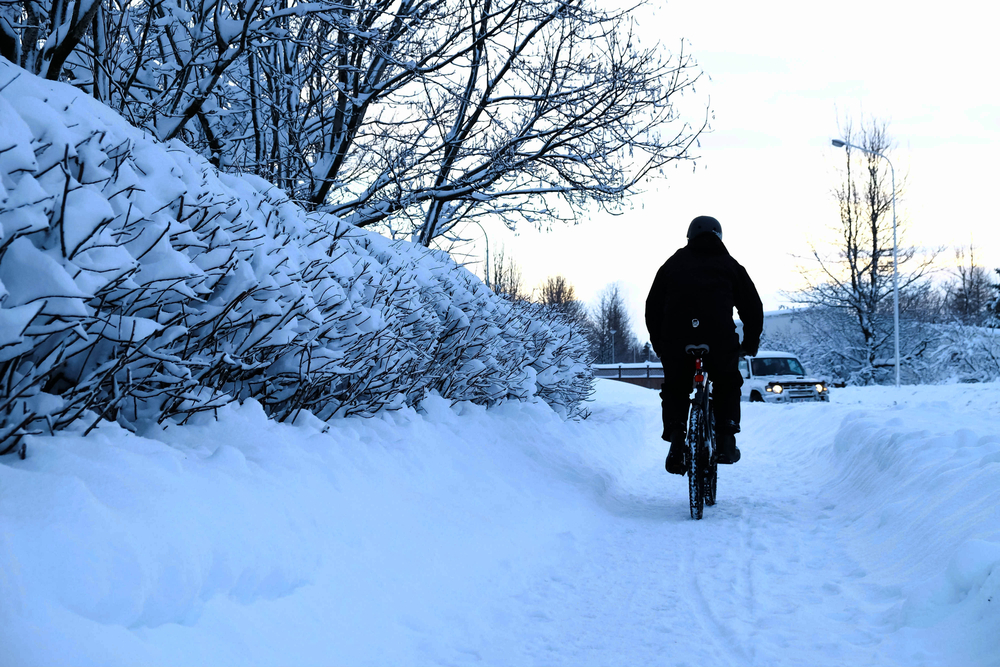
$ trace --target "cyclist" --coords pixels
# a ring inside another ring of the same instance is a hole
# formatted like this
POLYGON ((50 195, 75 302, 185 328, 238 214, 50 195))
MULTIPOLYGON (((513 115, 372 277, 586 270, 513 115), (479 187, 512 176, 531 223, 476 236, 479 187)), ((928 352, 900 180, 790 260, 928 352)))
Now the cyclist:
POLYGON ((741 458, 734 435, 740 431, 740 398, 743 379, 738 367, 741 346, 733 318, 734 306, 743 324, 742 352, 752 357, 758 350, 763 323, 762 303, 754 284, 745 269, 729 253, 722 241, 722 229, 718 220, 709 216, 698 216, 690 223, 687 233, 688 244, 674 253, 658 270, 645 305, 645 319, 653 349, 662 361, 664 373, 661 396, 664 431, 662 438, 672 443, 664 466, 668 472, 683 475, 686 471, 684 442, 688 403, 694 367, 693 357, 684 351, 687 344, 708 344, 711 350, 703 362, 713 384, 713 396, 719 463, 734 463, 741 458))

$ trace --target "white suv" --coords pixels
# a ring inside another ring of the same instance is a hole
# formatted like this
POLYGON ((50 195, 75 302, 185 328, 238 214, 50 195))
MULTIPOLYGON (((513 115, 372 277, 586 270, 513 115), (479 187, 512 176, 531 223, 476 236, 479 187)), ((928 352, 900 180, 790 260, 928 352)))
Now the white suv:
POLYGON ((742 400, 753 402, 784 403, 803 401, 828 401, 830 391, 828 383, 822 379, 807 376, 801 363, 792 353, 777 351, 759 351, 755 358, 740 357, 739 366, 744 382, 742 389, 742 400))

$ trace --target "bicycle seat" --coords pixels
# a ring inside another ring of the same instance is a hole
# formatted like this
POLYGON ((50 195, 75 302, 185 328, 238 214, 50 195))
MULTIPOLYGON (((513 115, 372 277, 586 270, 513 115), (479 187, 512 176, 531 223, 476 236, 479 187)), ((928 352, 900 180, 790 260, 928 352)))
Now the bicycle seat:
POLYGON ((689 354, 696 356, 704 356, 708 354, 710 350, 709 345, 705 344, 690 344, 685 347, 685 351, 689 354))

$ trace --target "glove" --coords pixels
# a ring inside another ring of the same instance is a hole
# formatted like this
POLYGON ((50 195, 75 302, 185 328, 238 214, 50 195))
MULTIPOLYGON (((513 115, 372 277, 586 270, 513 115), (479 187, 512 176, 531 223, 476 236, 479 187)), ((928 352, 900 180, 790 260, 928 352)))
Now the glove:
POLYGON ((759 342, 755 343, 744 341, 740 346, 740 351, 741 355, 745 356, 752 357, 756 356, 759 346, 759 342))

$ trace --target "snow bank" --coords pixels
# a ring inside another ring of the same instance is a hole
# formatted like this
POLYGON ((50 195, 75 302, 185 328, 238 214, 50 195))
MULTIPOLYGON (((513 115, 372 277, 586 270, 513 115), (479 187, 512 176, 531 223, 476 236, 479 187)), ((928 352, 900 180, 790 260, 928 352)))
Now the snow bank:
MULTIPOLYGON (((103 424, 88 435, 70 434, 30 438, 28 459, 4 458, 0 471, 0 628, 1 664, 358 664, 377 659, 397 663, 426 662, 428 657, 397 638, 428 632, 430 623, 445 643, 461 635, 462 619, 534 566, 558 556, 560 532, 585 524, 584 500, 569 482, 552 479, 542 452, 559 450, 567 436, 592 442, 596 428, 584 422, 566 422, 544 404, 512 403, 493 409, 432 397, 423 402, 421 415, 408 408, 373 418, 343 418, 327 424, 308 417, 296 425, 275 423, 255 401, 219 408, 219 419, 133 435, 114 424, 103 424)), ((621 423, 602 435, 623 438, 634 428, 621 423)))
POLYGON ((866 536, 855 549, 874 577, 899 586, 904 602, 891 611, 889 621, 901 627, 920 628, 913 636, 929 633, 945 643, 958 626, 976 629, 953 659, 971 664, 986 654, 1000 657, 1000 507, 1000 383, 960 385, 840 390, 838 400, 843 403, 869 406, 846 415, 828 451, 837 472, 835 487, 850 509, 849 529, 866 536), (870 409, 881 404, 887 411, 870 409))
POLYGON ((349 226, 330 216, 312 216, 259 178, 221 174, 180 143, 159 144, 86 95, 66 85, 41 80, 3 61, 0 69, 0 367, 6 391, 0 402, 0 452, 14 448, 25 433, 55 432, 81 419, 89 426, 104 417, 133 430, 147 422, 181 421, 196 413, 215 410, 233 399, 256 398, 269 415, 283 421, 307 409, 323 419, 416 405, 429 393, 486 405, 538 397, 566 414, 575 414, 591 387, 585 338, 568 323, 540 309, 513 305, 499 298, 446 255, 349 226))

